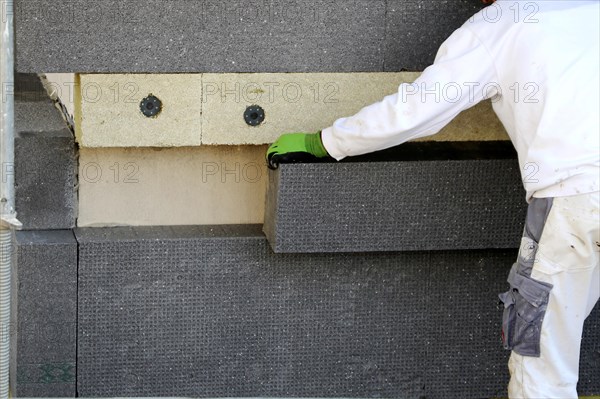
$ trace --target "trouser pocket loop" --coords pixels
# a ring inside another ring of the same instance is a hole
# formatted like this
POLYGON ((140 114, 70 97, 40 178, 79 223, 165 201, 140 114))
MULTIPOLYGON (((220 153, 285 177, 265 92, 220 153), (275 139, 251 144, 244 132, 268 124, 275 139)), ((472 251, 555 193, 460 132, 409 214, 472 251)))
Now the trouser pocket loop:
POLYGON ((504 348, 508 350, 512 350, 513 346, 513 334, 515 322, 516 314, 514 307, 514 301, 512 291, 508 291, 499 295, 500 300, 504 303, 504 310, 502 322, 502 341, 504 348))
POLYGON ((517 272, 518 264, 515 264, 511 270, 508 280, 510 286, 510 290, 498 296, 504 304, 504 308, 502 332, 502 338, 505 349, 512 350, 521 355, 536 357, 540 357, 540 347, 541 327, 545 314, 552 285, 538 281, 517 272))

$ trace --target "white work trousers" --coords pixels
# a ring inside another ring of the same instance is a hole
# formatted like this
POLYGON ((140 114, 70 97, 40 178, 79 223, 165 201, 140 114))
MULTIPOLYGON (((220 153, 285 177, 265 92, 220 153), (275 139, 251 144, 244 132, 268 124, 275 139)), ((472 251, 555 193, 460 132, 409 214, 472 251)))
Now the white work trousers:
MULTIPOLYGON (((554 198, 539 237, 539 242, 532 242, 525 233, 519 257, 527 259, 528 251, 534 250, 529 269, 524 274, 550 288, 545 315, 542 316, 538 348, 539 356, 519 354, 514 346, 509 363, 511 377, 508 389, 510 399, 533 398, 540 399, 577 398, 576 388, 578 380, 580 349, 584 321, 597 303, 600 293, 600 245, 599 192, 581 195, 554 198)), ((515 318, 519 318, 517 310, 515 318)))

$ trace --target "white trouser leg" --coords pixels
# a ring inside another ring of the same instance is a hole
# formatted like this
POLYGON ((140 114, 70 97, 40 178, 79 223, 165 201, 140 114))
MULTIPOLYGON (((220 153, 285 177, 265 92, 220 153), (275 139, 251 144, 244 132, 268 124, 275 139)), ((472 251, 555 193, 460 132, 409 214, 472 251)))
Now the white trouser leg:
POLYGON ((549 399, 577 398, 576 388, 578 377, 580 347, 584 321, 597 303, 600 293, 600 267, 599 263, 600 241, 599 197, 598 193, 567 197, 559 197, 555 198, 541 236, 531 275, 533 279, 553 285, 548 302, 548 306, 542 323, 540 345, 540 357, 521 356, 513 351, 509 363, 511 378, 509 386, 509 395, 510 399, 525 398, 538 398, 549 399))

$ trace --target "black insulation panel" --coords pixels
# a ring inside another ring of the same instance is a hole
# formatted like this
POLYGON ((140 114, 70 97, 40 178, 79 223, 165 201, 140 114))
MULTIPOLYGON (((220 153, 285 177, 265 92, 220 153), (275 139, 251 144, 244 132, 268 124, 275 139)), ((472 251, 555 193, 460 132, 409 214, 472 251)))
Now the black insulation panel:
POLYGON ((278 253, 368 252, 374 251, 455 250, 502 248, 518 248, 520 241, 527 208, 517 159, 465 159, 404 161, 286 164, 271 172, 268 188, 264 230, 274 251, 278 253))
POLYGON ((483 6, 481 0, 447 0, 443 1, 409 0, 262 0, 251 2, 236 0, 171 0, 167 1, 151 0, 101 0, 90 7, 87 0, 16 0, 14 9, 16 33, 16 67, 19 72, 91 72, 119 73, 220 72, 375 72, 409 70, 422 70, 433 62, 438 48, 447 37, 483 6))
MULTIPOLYGON (((84 397, 101 396, 324 397, 481 398, 506 396, 508 354, 499 343, 501 311, 496 294, 507 289, 506 278, 517 250, 490 250, 340 254, 273 254, 259 226, 204 226, 196 227, 76 228, 79 251, 78 394, 84 397)), ((595 312, 588 323, 582 354, 582 393, 600 393, 599 381, 592 378, 597 369, 599 311, 595 312)))

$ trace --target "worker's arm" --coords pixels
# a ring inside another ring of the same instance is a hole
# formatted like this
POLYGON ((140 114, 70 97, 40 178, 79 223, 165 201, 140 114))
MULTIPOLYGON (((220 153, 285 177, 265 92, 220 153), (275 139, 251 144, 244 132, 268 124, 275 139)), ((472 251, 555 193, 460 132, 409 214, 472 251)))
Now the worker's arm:
POLYGON ((437 133, 462 111, 473 106, 482 100, 498 94, 498 79, 490 54, 476 36, 467 28, 463 27, 454 32, 440 47, 434 64, 426 69, 414 83, 400 85, 398 92, 385 98, 380 102, 365 107, 354 116, 337 120, 332 126, 322 131, 323 144, 331 156, 339 160, 347 156, 359 155, 398 145, 413 139, 437 133))
MULTIPOLYGON (((498 81, 492 59, 486 48, 467 27, 462 27, 454 32, 440 47, 433 65, 427 68, 414 83, 400 85, 398 92, 385 98, 381 101, 366 107, 353 116, 339 119, 330 127, 323 130, 321 134, 323 146, 329 155, 339 160, 345 157, 372 152, 401 144, 409 140, 434 134, 438 132, 462 111, 473 106, 482 100, 498 94, 498 81)), ((307 150, 301 146, 283 148, 279 145, 277 149, 269 149, 271 155, 283 160, 284 152, 302 154, 307 150)), ((286 160, 294 161, 296 155, 289 155, 286 160)), ((284 134, 279 140, 288 140, 284 134)))

